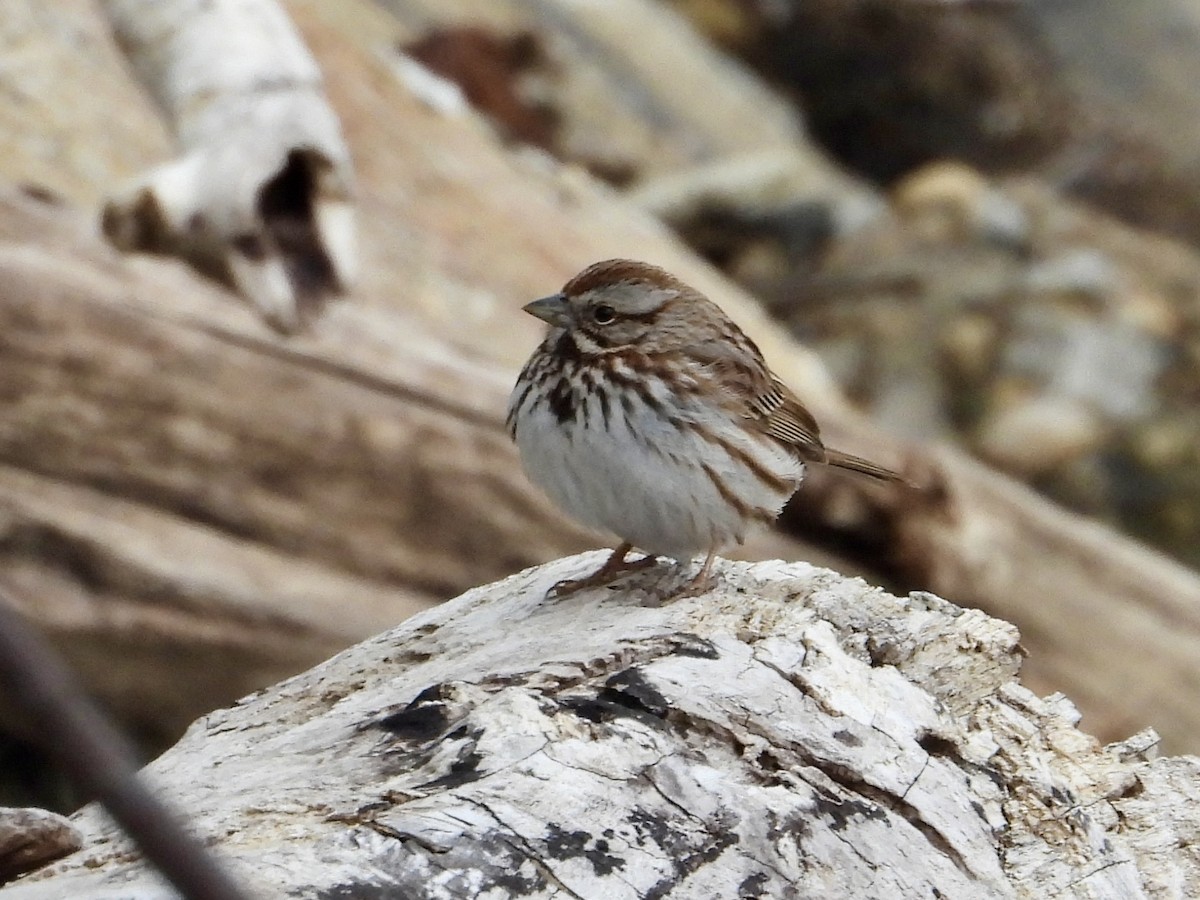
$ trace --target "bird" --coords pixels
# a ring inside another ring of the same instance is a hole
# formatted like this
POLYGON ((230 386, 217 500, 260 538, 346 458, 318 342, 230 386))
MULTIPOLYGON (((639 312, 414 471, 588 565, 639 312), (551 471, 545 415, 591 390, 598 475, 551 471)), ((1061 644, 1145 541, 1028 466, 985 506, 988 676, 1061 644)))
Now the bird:
POLYGON ((902 475, 880 464, 824 446, 816 420, 791 390, 769 368, 756 344, 711 300, 659 266, 628 259, 610 259, 591 264, 568 281, 559 292, 526 304, 522 309, 550 326, 518 376, 507 408, 506 424, 527 475, 560 509, 584 525, 614 534, 620 542, 596 573, 556 584, 551 591, 559 596, 610 582, 625 572, 653 564, 660 555, 683 563, 705 553, 699 572, 677 593, 698 594, 710 588, 715 555, 774 522, 812 464, 829 465, 885 481, 904 482, 902 475), (636 548, 647 555, 634 561, 626 558, 636 548))

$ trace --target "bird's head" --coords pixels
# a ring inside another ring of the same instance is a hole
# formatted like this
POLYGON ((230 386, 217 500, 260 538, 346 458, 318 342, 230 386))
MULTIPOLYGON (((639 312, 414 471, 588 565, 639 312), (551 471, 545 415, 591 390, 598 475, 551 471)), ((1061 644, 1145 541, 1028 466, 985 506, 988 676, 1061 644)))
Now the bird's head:
POLYGON ((683 340, 690 322, 690 334, 694 336, 697 328, 714 307, 697 292, 661 268, 645 263, 623 259, 612 259, 593 264, 568 281, 560 292, 527 304, 524 310, 548 323, 562 334, 551 333, 552 340, 568 334, 579 352, 586 354, 601 353, 634 346, 647 353, 675 349, 674 344, 683 340))

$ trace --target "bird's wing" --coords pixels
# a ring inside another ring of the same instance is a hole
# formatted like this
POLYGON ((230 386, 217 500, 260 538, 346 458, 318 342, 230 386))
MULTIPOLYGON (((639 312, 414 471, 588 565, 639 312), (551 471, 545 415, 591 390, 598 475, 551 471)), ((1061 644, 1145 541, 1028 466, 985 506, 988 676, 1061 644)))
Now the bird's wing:
POLYGON ((748 417, 765 433, 791 447, 803 461, 826 462, 826 450, 821 440, 817 422, 788 387, 764 366, 764 371, 746 396, 748 417))
POLYGON ((853 455, 826 448, 821 439, 817 422, 796 396, 768 367, 754 344, 743 336, 745 343, 737 353, 730 352, 730 341, 691 348, 691 355, 713 369, 731 411, 745 419, 763 433, 784 444, 804 462, 821 463, 853 471, 882 480, 904 482, 903 476, 885 467, 853 455))
POLYGON ((740 330, 733 340, 724 339, 704 342, 688 348, 687 355, 712 370, 731 412, 747 420, 752 426, 789 447, 804 461, 825 462, 826 452, 820 438, 817 422, 796 397, 770 370, 757 347, 740 330))

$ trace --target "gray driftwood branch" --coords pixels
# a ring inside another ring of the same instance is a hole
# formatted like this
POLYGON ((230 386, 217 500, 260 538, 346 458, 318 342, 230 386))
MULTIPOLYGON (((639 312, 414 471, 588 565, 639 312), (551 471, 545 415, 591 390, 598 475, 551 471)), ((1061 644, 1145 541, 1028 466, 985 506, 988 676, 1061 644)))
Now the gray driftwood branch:
MULTIPOLYGON (((556 602, 543 599, 549 585, 599 564, 600 553, 560 561, 470 592, 231 708, 208 715, 148 770, 169 801, 194 811, 194 827, 263 898, 356 896, 457 897, 783 897, 1126 898, 1195 896, 1200 874, 1192 847, 1200 837, 1195 758, 1153 758, 1152 732, 1106 747, 1075 728, 1076 713, 1067 698, 1038 698, 1015 680, 1020 658, 1014 627, 924 593, 901 598, 808 564, 724 563, 719 587, 706 597, 656 604, 665 569, 556 602)), ((77 817, 86 849, 2 891, 1 900, 165 898, 166 892, 104 816, 90 808, 77 817)))
POLYGON ((337 117, 325 97, 320 70, 284 11, 274 0, 102 0, 116 37, 141 82, 153 95, 169 121, 183 152, 180 158, 159 166, 107 202, 103 214, 103 231, 118 248, 174 254, 236 287, 275 328, 294 331, 317 313, 326 300, 347 290, 356 269, 352 165, 337 117))

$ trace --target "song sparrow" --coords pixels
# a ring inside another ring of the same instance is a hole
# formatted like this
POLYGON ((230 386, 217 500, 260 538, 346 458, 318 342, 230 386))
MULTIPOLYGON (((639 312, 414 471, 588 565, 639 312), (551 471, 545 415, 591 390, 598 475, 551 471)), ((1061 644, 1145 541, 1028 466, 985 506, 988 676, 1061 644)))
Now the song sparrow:
POLYGON ((756 345, 712 301, 659 267, 617 258, 596 263, 569 280, 560 293, 529 303, 523 310, 550 323, 550 330, 521 372, 509 403, 507 424, 528 475, 565 511, 586 525, 613 532, 622 540, 602 567, 591 576, 555 585, 557 594, 604 582, 619 573, 666 555, 683 561, 702 551, 707 557, 685 592, 706 590, 715 553, 744 539, 752 528, 773 522, 802 479, 806 462, 830 464, 882 479, 901 480, 891 469, 824 447, 816 421, 795 396, 769 369, 756 345), (635 546, 651 555, 630 564, 625 557, 635 546))

